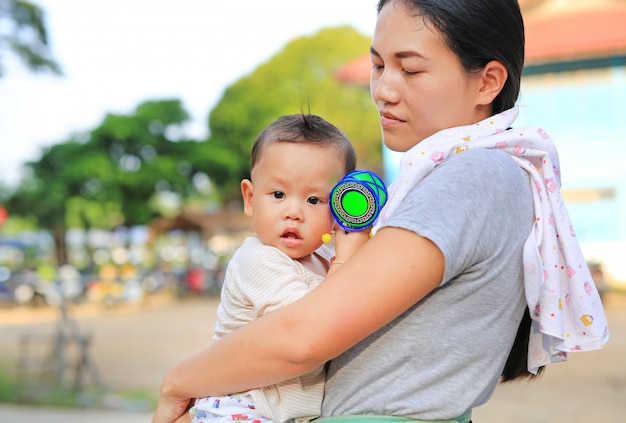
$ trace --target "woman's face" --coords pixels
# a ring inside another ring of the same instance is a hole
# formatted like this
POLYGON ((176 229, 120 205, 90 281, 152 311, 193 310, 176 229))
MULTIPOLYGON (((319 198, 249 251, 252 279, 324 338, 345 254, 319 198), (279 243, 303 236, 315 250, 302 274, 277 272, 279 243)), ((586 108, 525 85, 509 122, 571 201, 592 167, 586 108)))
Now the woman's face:
POLYGON ((398 1, 391 0, 382 9, 378 17, 371 48, 371 58, 373 65, 370 84, 371 95, 380 113, 385 145, 395 151, 406 151, 427 137, 443 129, 475 123, 489 116, 484 115, 484 106, 480 106, 478 97, 481 81, 480 73, 470 74, 464 69, 459 59, 444 42, 440 32, 430 23, 426 24, 422 18, 398 1))

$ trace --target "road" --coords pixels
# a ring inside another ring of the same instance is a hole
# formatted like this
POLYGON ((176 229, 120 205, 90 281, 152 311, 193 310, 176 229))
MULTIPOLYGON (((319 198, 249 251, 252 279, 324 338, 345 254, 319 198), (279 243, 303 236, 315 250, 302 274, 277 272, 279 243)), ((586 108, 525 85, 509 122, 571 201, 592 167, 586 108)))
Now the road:
POLYGON ((0 404, 0 422, 5 423, 39 423, 39 422, 52 423, 150 423, 151 417, 151 413, 128 412, 112 410, 104 410, 82 409, 77 410, 67 409, 28 407, 12 405, 0 404))
MULTIPOLYGON (((92 335, 91 355, 104 385, 113 389, 147 389, 156 395, 163 372, 173 363, 209 342, 214 323, 216 301, 215 297, 180 301, 155 301, 139 306, 125 306, 109 309, 93 306, 78 306, 70 310, 71 316, 75 317, 82 331, 92 335)), ((568 362, 551 365, 538 381, 500 385, 489 403, 473 411, 474 423, 589 423, 621 423, 626 415, 626 295, 610 294, 604 301, 612 337, 606 347, 599 351, 571 354, 568 362)), ((17 360, 19 338, 25 334, 49 338, 54 332, 58 313, 53 309, 0 309, 0 359, 10 363, 17 360)), ((149 413, 91 410, 54 410, 0 405, 0 423, 58 422, 71 423, 75 421, 134 423, 149 421, 149 413)))

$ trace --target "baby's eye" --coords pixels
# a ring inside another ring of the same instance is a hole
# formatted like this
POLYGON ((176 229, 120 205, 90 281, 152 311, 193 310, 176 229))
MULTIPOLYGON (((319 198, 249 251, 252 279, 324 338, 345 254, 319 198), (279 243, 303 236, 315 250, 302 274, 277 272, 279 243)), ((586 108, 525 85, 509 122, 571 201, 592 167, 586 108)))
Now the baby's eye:
POLYGON ((279 191, 275 191, 272 193, 274 198, 279 199, 283 199, 285 196, 286 195, 282 192, 279 191))
POLYGON ((311 197, 307 200, 309 204, 316 205, 321 203, 321 199, 317 197, 311 197))

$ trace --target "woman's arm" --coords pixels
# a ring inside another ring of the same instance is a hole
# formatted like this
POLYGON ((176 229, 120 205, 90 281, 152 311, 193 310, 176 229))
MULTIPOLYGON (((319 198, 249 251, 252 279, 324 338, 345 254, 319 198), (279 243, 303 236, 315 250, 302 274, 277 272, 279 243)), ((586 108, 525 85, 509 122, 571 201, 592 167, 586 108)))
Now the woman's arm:
POLYGON ((190 398, 227 394, 273 384, 308 372, 343 352, 367 336, 391 321, 432 291, 442 280, 444 269, 444 258, 439 249, 430 241, 404 229, 384 228, 313 291, 293 304, 266 315, 228 335, 172 367, 165 375, 161 388, 161 399, 153 422, 171 422, 171 416, 182 410, 190 398))

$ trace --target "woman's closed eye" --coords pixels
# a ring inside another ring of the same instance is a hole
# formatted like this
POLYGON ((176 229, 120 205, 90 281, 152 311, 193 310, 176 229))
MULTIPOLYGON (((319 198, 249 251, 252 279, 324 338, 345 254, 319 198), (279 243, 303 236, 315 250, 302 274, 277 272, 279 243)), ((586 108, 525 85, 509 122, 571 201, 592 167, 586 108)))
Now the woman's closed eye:
POLYGON ((406 75, 411 76, 416 75, 422 72, 418 71, 414 71, 406 69, 402 69, 402 70, 406 75))

